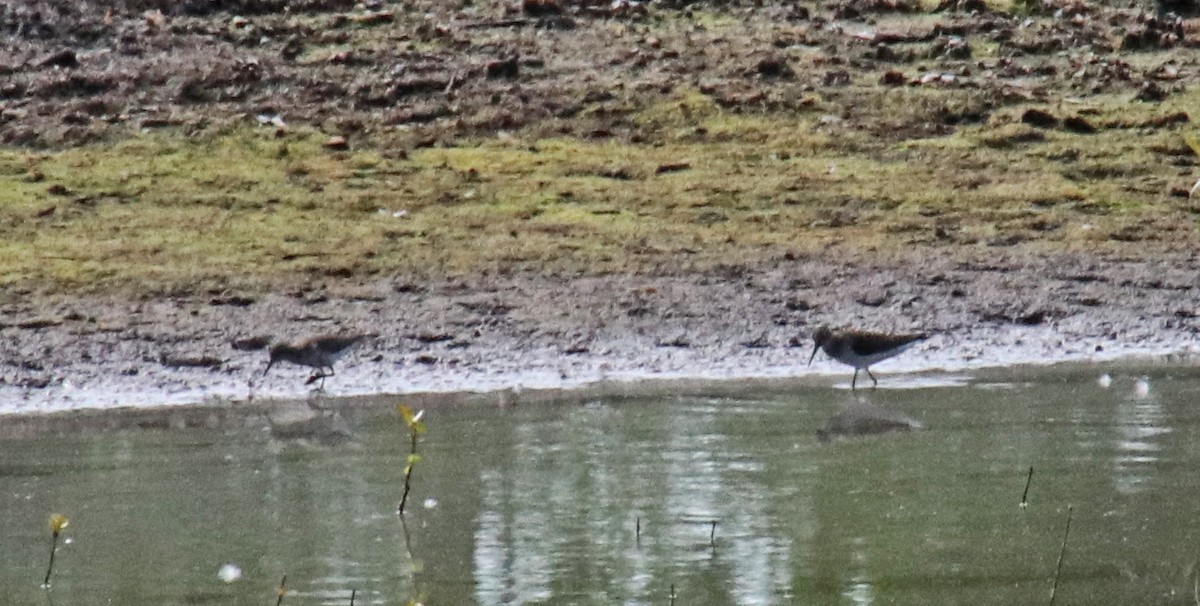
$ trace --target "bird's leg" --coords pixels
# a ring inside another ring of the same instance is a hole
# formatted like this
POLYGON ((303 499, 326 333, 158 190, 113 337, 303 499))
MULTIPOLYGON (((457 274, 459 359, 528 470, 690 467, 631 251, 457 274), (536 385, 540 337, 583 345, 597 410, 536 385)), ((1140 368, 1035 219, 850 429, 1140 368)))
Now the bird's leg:
POLYGON ((873 382, 873 389, 877 388, 877 380, 869 370, 869 368, 864 368, 864 369, 873 382))
POLYGON ((856 388, 856 382, 858 371, 859 370, 856 366, 852 380, 852 390, 853 392, 856 388))

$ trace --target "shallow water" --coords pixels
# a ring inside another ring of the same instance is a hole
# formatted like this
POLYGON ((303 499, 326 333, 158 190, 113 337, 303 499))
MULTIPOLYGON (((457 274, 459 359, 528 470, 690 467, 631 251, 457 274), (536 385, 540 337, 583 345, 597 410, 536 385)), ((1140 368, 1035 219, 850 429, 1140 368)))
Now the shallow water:
POLYGON ((1104 368, 999 371, 966 384, 880 375, 882 388, 862 397, 918 419, 925 430, 819 443, 813 432, 853 396, 843 389, 725 385, 699 395, 612 397, 501 407, 466 401, 430 407, 405 531, 395 513, 407 444, 390 401, 324 402, 321 413, 297 402, 275 409, 215 410, 198 424, 107 419, 79 431, 42 430, 0 441, 0 502, 3 506, 0 591, 7 603, 69 605, 269 604, 284 573, 289 591, 283 604, 350 604, 401 604, 414 597, 428 604, 669 604, 673 587, 679 604, 886 604, 1044 603, 1048 599, 1068 513, 1074 508, 1058 591, 1059 604, 1194 603, 1200 540, 1200 436, 1200 375, 1185 368, 1119 369, 1107 389, 1095 381, 1104 368), (39 589, 50 546, 46 517, 56 511, 71 517, 57 556, 52 590, 39 589), (227 585, 216 573, 227 562, 241 567, 241 578, 227 585), (1035 467, 1026 509, 1019 506, 1029 467, 1035 467), (1149 373, 1149 392, 1139 394, 1134 378, 1149 373))

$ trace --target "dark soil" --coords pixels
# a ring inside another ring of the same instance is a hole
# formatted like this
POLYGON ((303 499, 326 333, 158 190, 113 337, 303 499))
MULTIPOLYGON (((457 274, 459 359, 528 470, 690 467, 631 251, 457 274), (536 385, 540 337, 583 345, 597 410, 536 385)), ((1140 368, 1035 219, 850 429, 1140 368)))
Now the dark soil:
POLYGON ((847 0, 823 3, 759 2, 650 2, 563 0, 464 2, 418 1, 150 0, 97 3, 56 0, 13 0, 0 8, 0 142, 27 145, 64 145, 114 136, 114 132, 175 126, 194 131, 260 114, 284 114, 289 122, 317 124, 334 134, 389 138, 406 125, 409 142, 429 144, 461 136, 537 125, 575 135, 636 133, 616 102, 609 114, 579 115, 588 103, 604 99, 667 98, 678 85, 695 86, 734 111, 804 109, 811 91, 835 97, 837 88, 865 80, 892 86, 937 86, 981 91, 980 105, 931 124, 926 116, 904 124, 870 115, 846 98, 845 117, 888 136, 945 133, 957 123, 982 121, 997 108, 1051 96, 1114 93, 1153 102, 1181 91, 1196 77, 1190 55, 1164 56, 1161 64, 1144 66, 1134 57, 1114 53, 1195 48, 1200 42, 1200 22, 1152 10, 1088 3, 1018 3, 1008 13, 981 2, 945 2, 929 20, 918 2, 847 0), (983 60, 968 39, 998 47, 983 60), (797 50, 813 51, 820 60, 795 61, 797 50), (712 18, 726 21, 726 28, 705 27, 712 18), (729 22, 741 24, 736 36, 729 35, 729 22))

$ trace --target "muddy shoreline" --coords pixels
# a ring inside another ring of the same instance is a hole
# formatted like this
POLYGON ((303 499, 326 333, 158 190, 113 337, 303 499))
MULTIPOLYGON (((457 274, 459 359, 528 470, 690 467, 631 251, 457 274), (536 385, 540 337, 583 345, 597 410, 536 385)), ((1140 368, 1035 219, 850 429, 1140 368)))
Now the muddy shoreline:
POLYGON ((122 2, 115 5, 24 0, 0 11, 0 142, 0 180, 14 195, 0 208, 7 264, 0 264, 0 415, 308 397, 307 369, 282 367, 264 378, 266 342, 333 332, 375 333, 326 383, 327 395, 514 392, 646 379, 801 377, 847 386, 850 372, 824 359, 806 368, 812 329, 820 325, 936 333, 928 343, 878 367, 883 386, 902 384, 900 373, 1154 356, 1189 358, 1200 349, 1200 265, 1193 183, 1199 145, 1190 137, 1200 19, 1123 6, 1058 3, 767 2, 347 2, 122 2))
POLYGON ((835 250, 820 258, 787 258, 765 267, 731 267, 703 274, 560 277, 533 275, 416 281, 400 278, 285 294, 239 295, 224 293, 146 300, 60 296, 31 297, 5 302, 0 384, 0 412, 27 414, 98 408, 141 407, 307 397, 307 369, 287 366, 262 378, 267 352, 253 347, 271 338, 295 339, 326 332, 368 332, 378 335, 343 362, 326 386, 326 396, 444 392, 507 392, 578 387, 598 382, 649 379, 707 379, 828 375, 814 380, 848 384, 849 371, 826 360, 805 368, 813 328, 823 323, 891 331, 926 330, 936 334, 928 343, 878 367, 882 385, 904 384, 899 374, 940 370, 956 372, 1004 365, 1169 356, 1185 360, 1200 352, 1200 328, 1195 297, 1199 267, 1195 255, 1160 254, 1151 259, 1108 258, 1089 254, 1011 255, 984 250, 980 260, 925 253, 886 261, 835 250))

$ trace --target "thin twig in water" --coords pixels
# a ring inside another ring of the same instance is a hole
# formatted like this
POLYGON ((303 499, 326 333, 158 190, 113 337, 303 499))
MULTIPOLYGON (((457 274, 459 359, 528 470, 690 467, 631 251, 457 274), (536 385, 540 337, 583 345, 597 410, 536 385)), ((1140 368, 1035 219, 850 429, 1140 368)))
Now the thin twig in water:
POLYGON ((413 469, 420 457, 417 453, 417 446, 420 434, 425 432, 425 425, 423 421, 424 411, 415 411, 407 405, 399 404, 397 409, 405 424, 410 437, 410 453, 407 457, 404 472, 404 485, 402 497, 396 510, 400 516, 404 515, 407 502, 411 490, 413 469))
POLYGON ((1073 511, 1073 506, 1069 506, 1067 519, 1064 534, 1056 567, 1056 571, 1049 602, 1050 606, 1054 605, 1060 577, 1068 539, 1073 511))
POLYGON ((407 501, 410 493, 413 468, 413 464, 411 460, 411 455, 416 455, 417 441, 417 435, 415 432, 411 434, 411 448, 410 461, 405 469, 404 486, 401 500, 398 506, 398 513, 402 515, 404 514, 407 501))
POLYGON ((641 520, 639 515, 636 520, 635 539, 640 544, 640 538, 641 520))
POLYGON ((675 606, 676 596, 676 591, 675 584, 670 585, 670 606, 675 606))
POLYGON ((285 584, 286 586, 286 575, 283 575, 279 586, 277 592, 277 597, 276 606, 280 606, 286 593, 285 584))
POLYGON ((1031 483, 1033 473, 1034 469, 1032 465, 1031 465, 1028 472, 1027 479, 1022 497, 1020 503, 1020 507, 1023 509, 1027 507, 1027 498, 1031 483))
POLYGON ((350 599, 350 606, 354 606, 355 602, 356 593, 356 589, 352 589, 352 593, 350 599))
POLYGON ((715 533, 717 525, 717 521, 712 519, 711 523, 710 536, 710 546, 715 548, 715 533))
POLYGON ((58 538, 58 533, 53 533, 52 540, 52 545, 50 553, 49 562, 43 584, 44 588, 49 586, 54 562, 58 538))
POLYGON ((48 522, 52 535, 52 543, 48 565, 43 584, 43 588, 49 588, 57 546, 58 539, 61 532, 69 523, 68 518, 61 514, 55 513, 50 516, 48 522))

